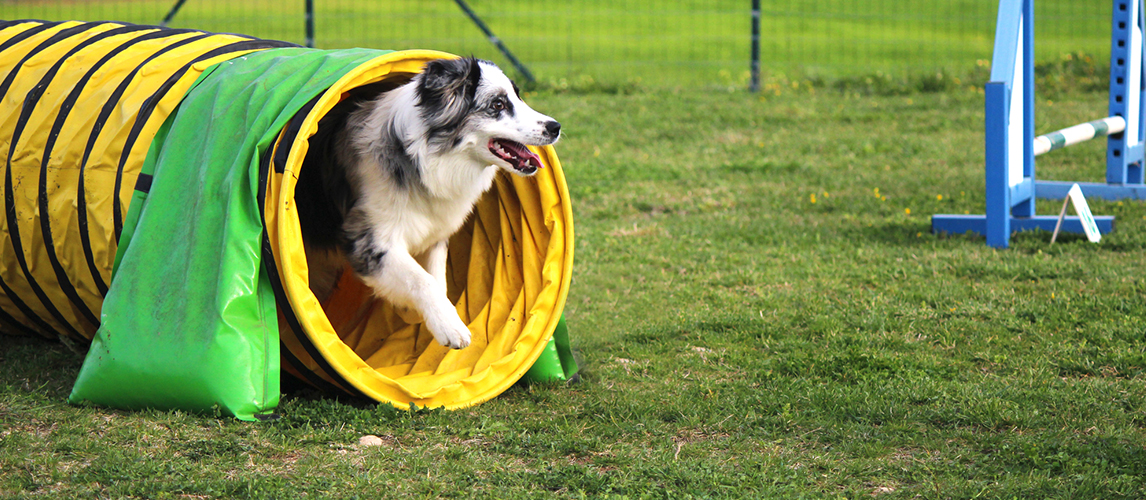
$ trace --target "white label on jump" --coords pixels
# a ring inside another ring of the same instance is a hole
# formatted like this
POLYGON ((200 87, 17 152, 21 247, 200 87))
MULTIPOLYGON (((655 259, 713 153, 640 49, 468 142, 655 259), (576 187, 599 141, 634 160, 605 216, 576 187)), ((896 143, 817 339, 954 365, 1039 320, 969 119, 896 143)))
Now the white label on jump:
POLYGON ((1077 183, 1072 186, 1068 192, 1068 196, 1079 218, 1089 242, 1096 243, 1100 241, 1101 235, 1091 211, 1083 194, 1077 183))

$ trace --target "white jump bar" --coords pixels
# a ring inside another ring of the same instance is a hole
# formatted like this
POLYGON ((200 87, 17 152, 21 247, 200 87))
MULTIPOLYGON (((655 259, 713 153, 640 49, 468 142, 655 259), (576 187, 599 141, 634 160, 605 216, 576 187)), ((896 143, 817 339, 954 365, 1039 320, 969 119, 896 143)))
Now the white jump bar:
POLYGON ((1105 136, 1123 132, 1126 127, 1126 121, 1120 116, 1113 116, 1077 125, 1036 137, 1033 144, 1035 157, 1053 150, 1062 148, 1090 140, 1099 136, 1105 136))

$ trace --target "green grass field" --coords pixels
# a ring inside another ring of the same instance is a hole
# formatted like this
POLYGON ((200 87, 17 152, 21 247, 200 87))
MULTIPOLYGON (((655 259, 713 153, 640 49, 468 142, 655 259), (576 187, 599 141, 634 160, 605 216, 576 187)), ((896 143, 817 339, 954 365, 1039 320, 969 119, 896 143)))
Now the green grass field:
MULTIPOLYGON (((75 407, 64 402, 83 357, 62 344, 0 335, 0 498, 207 498, 558 497, 653 498, 1146 498, 1146 209, 1146 203, 1090 201, 1095 214, 1117 216, 1116 230, 1097 245, 1071 234, 1050 245, 1048 232, 1016 234, 1010 250, 991 250, 979 236, 929 234, 932 213, 983 213, 983 67, 974 67, 959 81, 866 74, 835 80, 798 77, 770 79, 764 92, 705 91, 646 83, 549 85, 526 96, 534 107, 561 120, 566 132, 558 148, 572 192, 577 238, 573 286, 565 312, 583 370, 580 384, 519 385, 482 406, 458 411, 406 411, 304 391, 286 394, 278 421, 252 424, 214 415, 75 407), (379 436, 381 446, 359 445, 365 435, 379 436)), ((1108 97, 1094 84, 1105 70, 1071 56, 1045 64, 1037 115, 1039 133, 1101 117, 1108 97)), ((1094 141, 1046 155, 1039 163, 1040 179, 1101 181, 1105 144, 1094 141)), ((5 15, 37 4, 2 1, 5 15)), ((1039 213, 1057 213, 1059 202, 1040 201, 1039 213)), ((105 4, 75 3, 76 10, 105 4)))

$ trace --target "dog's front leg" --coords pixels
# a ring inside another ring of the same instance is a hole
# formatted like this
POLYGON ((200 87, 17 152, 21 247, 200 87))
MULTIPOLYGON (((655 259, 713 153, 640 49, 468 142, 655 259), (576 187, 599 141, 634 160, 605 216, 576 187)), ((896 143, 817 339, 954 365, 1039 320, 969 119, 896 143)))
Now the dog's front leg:
MULTIPOLYGON (((447 257, 447 241, 442 241, 432 246, 428 249, 414 258, 433 277, 440 287, 440 293, 447 295, 446 273, 447 257)), ((395 311, 403 321, 409 324, 423 323, 424 321, 419 311, 409 306, 396 306, 395 311)))
POLYGON ((432 246, 421 255, 419 256, 418 260, 425 270, 431 274, 439 284, 441 288, 441 292, 445 294, 447 290, 446 275, 446 271, 448 252, 448 240, 443 240, 432 246))
MULTIPOLYGON (((444 346, 456 349, 464 348, 470 344, 471 336, 469 329, 457 314, 455 306, 446 297, 444 283, 440 283, 406 251, 392 250, 376 256, 377 261, 370 266, 371 272, 363 279, 380 296, 398 306, 411 306, 421 314, 425 324, 437 342, 444 346)), ((444 277, 444 258, 442 265, 444 277)))

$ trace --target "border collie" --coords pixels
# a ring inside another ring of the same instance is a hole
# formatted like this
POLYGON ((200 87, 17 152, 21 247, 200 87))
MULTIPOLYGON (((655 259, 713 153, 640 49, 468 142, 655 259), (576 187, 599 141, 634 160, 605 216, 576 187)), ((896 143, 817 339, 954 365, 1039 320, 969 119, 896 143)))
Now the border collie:
POLYGON ((330 295, 346 262, 375 295, 391 303, 410 324, 422 321, 439 344, 456 349, 470 345, 471 333, 446 295, 447 241, 465 221, 480 196, 490 188, 499 169, 527 177, 545 166, 525 145, 541 146, 556 143, 560 134, 560 123, 526 106, 513 82, 492 62, 470 58, 429 61, 422 72, 403 85, 366 88, 342 102, 322 119, 297 182, 296 199, 310 272, 312 290, 321 301, 330 295))

